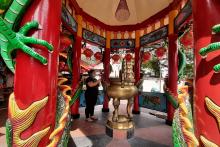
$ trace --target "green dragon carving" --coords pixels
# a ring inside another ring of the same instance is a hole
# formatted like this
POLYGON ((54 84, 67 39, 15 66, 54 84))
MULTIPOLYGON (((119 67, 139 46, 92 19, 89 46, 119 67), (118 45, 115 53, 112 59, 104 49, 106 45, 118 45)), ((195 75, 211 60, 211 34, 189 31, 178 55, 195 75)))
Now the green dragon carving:
POLYGON ((80 96, 82 92, 83 84, 83 82, 80 82, 75 92, 74 93, 70 102, 70 106, 74 104, 75 102, 80 96))
MULTIPOLYGON (((185 147, 187 146, 186 141, 184 138, 184 135, 182 130, 180 126, 181 122, 180 121, 179 114, 180 110, 178 108, 175 112, 173 122, 173 127, 172 125, 173 131, 173 141, 174 147, 178 147, 181 146, 185 147)), ((213 43, 212 43, 207 46, 200 49, 199 54, 204 58, 206 58, 208 54, 209 53, 220 49, 220 42, 215 42, 213 43)), ((187 103, 189 103, 185 106, 187 106, 188 114, 187 118, 189 118, 190 122, 193 122, 192 118, 192 114, 191 105, 188 100, 187 103)), ((219 33, 220 33, 220 24, 218 24, 212 27, 212 31, 214 34, 219 33)), ((204 144, 204 140, 209 143, 210 146, 214 146, 215 144, 209 141, 205 138, 202 135, 201 139, 204 144), (205 139, 202 139, 203 138, 205 139)), ((214 66, 213 69, 215 72, 220 72, 220 64, 218 64, 214 66)), ((192 125, 191 132, 194 133, 194 130, 192 125)), ((194 146, 196 146, 195 144, 194 146)))
POLYGON ((8 10, 7 9, 11 3, 13 1, 11 0, 0 0, 0 5, 1 3, 0 8, 0 15, 4 13, 6 11, 4 10, 8 10))
MULTIPOLYGON (((212 43, 205 47, 201 49, 200 48, 199 54, 204 58, 206 58, 208 54, 209 53, 220 49, 220 42, 216 42, 212 43)), ((212 30, 213 34, 215 34, 220 33, 220 24, 218 24, 214 26, 213 25, 212 30)), ((213 68, 215 72, 220 72, 220 63, 216 65, 213 67, 213 68)))
MULTIPOLYGON (((179 48, 178 51, 178 56, 179 60, 178 69, 178 80, 183 73, 183 71, 186 65, 186 56, 179 48)), ((175 109, 177 109, 179 104, 178 104, 176 96, 166 87, 166 83, 165 85, 165 89, 164 87, 165 95, 168 100, 172 105, 175 109)))
POLYGON ((12 147, 12 138, 13 134, 11 121, 8 119, 7 118, 6 125, 6 139, 8 147, 12 147))
POLYGON ((38 29, 39 25, 37 21, 33 21, 25 24, 24 26, 20 28, 18 32, 16 32, 13 30, 16 24, 15 24, 18 20, 24 11, 24 10, 28 5, 31 1, 32 0, 13 0, 13 2, 10 0, 0 0, 1 5, 0 6, 0 36, 0 41, 1 55, 8 68, 14 73, 15 72, 14 67, 14 63, 12 59, 11 54, 14 50, 19 49, 26 53, 32 57, 38 60, 45 65, 47 64, 47 59, 40 55, 25 44, 38 44, 46 47, 49 51, 53 51, 53 46, 47 42, 43 40, 37 39, 33 37, 27 37, 26 35, 30 29, 38 29))
MULTIPOLYGON (((57 105, 56 112, 56 119, 55 128, 58 128, 59 126, 59 121, 63 114, 64 110, 66 106, 65 101, 65 99, 60 89, 58 87, 57 96, 57 103, 56 107, 57 105)), ((66 124, 61 138, 57 147, 67 147, 68 142, 70 134, 71 124, 71 115, 72 114, 68 113, 68 117, 67 118, 68 120, 66 124)))
POLYGON ((178 49, 178 56, 179 60, 178 69, 178 80, 180 78, 183 73, 184 69, 186 66, 186 56, 184 52, 182 51, 180 50, 182 49, 178 49))
MULTIPOLYGON (((31 1, 32 0, 0 0, 0 50, 1 48, 0 53, 3 59, 7 66, 13 73, 15 72, 14 67, 14 62, 11 56, 11 54, 14 50, 19 49, 38 60, 43 64, 47 64, 47 59, 40 55, 25 44, 38 44, 46 47, 49 51, 53 51, 53 46, 47 42, 43 40, 37 39, 33 37, 27 37, 26 35, 30 29, 38 29, 39 25, 37 21, 33 21, 25 24, 24 26, 20 28, 18 32, 14 31, 17 30, 16 25, 18 25, 19 20, 22 14, 27 7, 31 1)), ((12 127, 10 122, 9 119, 6 123, 6 137, 8 146, 12 146, 12 127)))
POLYGON ((67 54, 67 64, 70 72, 72 73, 73 63, 72 64, 73 60, 72 62, 73 50, 73 48, 69 47, 67 54))
MULTIPOLYGON (((172 126, 172 132, 173 132, 172 136, 173 140, 173 145, 174 147, 178 147, 183 146, 183 147, 187 146, 187 145, 185 141, 183 133, 181 127, 181 120, 179 115, 181 110, 180 109, 180 105, 178 101, 177 100, 177 96, 172 93, 166 86, 167 81, 166 81, 164 86, 165 95, 166 97, 175 109, 176 109, 174 115, 172 126)), ((180 79, 183 73, 184 69, 186 66, 186 56, 184 52, 179 49, 178 50, 178 79, 180 79)), ((192 123, 192 116, 191 105, 187 99, 186 101, 187 105, 186 107, 188 112, 187 116, 186 116, 191 123, 192 123)), ((191 128, 190 132, 194 133, 194 130, 195 129, 191 128)), ((184 32, 183 36, 185 34, 184 32)))
MULTIPOLYGON (((213 43, 212 43, 207 46, 200 49, 199 54, 204 58, 206 58, 208 54, 209 53, 220 49, 220 42, 215 42, 213 43)), ((220 124, 218 118, 219 114, 218 112, 219 108, 215 103, 214 104, 210 98, 206 97, 205 99, 206 105, 208 109, 213 115, 214 116, 215 116, 218 123, 220 124)), ((206 136, 201 135, 200 138, 204 146, 219 146, 217 145, 213 142, 210 140, 206 138, 204 137, 206 136)), ((215 34, 219 34, 220 32, 220 24, 219 24, 212 26, 212 33, 215 34)), ((214 72, 219 73, 220 71, 220 63, 216 64, 213 68, 214 72)))

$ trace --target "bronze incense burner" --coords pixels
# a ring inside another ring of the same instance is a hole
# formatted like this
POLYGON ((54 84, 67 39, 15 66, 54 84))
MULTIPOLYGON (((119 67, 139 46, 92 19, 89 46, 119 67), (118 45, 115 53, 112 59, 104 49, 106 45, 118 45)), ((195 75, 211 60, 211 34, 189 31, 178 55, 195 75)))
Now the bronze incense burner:
POLYGON ((111 98, 113 99, 113 105, 114 107, 113 116, 109 118, 107 122, 107 126, 113 129, 129 129, 134 128, 134 124, 132 118, 132 110, 131 112, 133 102, 133 98, 138 92, 138 90, 134 83, 133 68, 132 64, 130 64, 123 62, 122 65, 122 70, 120 74, 121 76, 118 78, 111 78, 110 80, 110 84, 107 88, 107 95, 111 98), (119 112, 120 100, 126 100, 128 101, 127 106, 127 116, 125 115, 119 115, 119 112))

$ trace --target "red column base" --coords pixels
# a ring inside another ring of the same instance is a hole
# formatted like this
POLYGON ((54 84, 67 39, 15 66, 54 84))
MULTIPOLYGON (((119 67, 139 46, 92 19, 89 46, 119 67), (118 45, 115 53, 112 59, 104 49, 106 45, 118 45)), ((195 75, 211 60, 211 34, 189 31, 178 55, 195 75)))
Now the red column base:
POLYGON ((109 108, 102 108, 102 112, 109 112, 109 108))
POLYGON ((134 114, 140 114, 139 101, 139 95, 136 95, 134 98, 134 104, 132 112, 134 114))
POLYGON ((172 126, 172 121, 171 121, 167 119, 166 122, 167 125, 172 126))
POLYGON ((108 108, 109 99, 107 95, 105 93, 104 101, 103 105, 102 112, 109 112, 109 106, 108 108))
MULTIPOLYGON (((177 91, 178 83, 177 84, 178 78, 178 51, 177 47, 176 42, 178 36, 175 34, 171 34, 168 36, 169 42, 169 50, 168 63, 169 67, 168 72, 168 85, 167 85, 169 90, 175 95, 177 95, 177 91)), ((167 124, 172 124, 174 114, 175 110, 171 103, 168 100, 167 107, 167 124)))
POLYGON ((167 107, 167 115, 166 124, 171 125, 172 125, 173 118, 175 110, 175 109, 170 102, 168 102, 167 107))
MULTIPOLYGON (((72 73, 73 77, 72 82, 72 89, 75 89, 78 85, 80 81, 80 65, 81 51, 81 47, 82 37, 76 36, 75 41, 73 53, 73 68, 72 73)), ((79 110, 80 102, 80 98, 78 98, 74 104, 73 104, 71 108, 71 112, 72 118, 74 118, 75 119, 80 117, 79 110)))
POLYGON ((132 114, 140 114, 140 111, 138 110, 139 111, 133 110, 132 109, 132 114))
POLYGON ((71 114, 71 118, 74 119, 79 119, 80 118, 80 114, 71 114))
POLYGON ((80 118, 79 110, 80 100, 79 98, 78 98, 75 103, 71 106, 71 117, 72 119, 76 119, 80 118))

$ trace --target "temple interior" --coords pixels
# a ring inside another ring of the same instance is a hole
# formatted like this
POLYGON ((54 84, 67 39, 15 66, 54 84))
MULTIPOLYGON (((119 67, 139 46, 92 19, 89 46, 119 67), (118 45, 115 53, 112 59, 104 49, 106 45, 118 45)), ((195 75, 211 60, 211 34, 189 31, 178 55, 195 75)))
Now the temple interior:
POLYGON ((220 95, 219 91, 220 77, 220 16, 220 1, 216 0, 0 0, 0 134, 0 147, 134 147, 220 147, 220 95))

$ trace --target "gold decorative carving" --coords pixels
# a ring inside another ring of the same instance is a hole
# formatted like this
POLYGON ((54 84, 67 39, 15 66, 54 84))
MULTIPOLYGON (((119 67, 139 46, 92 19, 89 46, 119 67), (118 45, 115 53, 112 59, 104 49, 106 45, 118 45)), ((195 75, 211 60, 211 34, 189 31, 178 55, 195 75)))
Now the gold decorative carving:
POLYGON ((71 91, 71 87, 67 85, 63 85, 63 83, 67 81, 69 79, 63 78, 59 78, 58 81, 58 85, 61 89, 65 99, 65 104, 66 106, 64 110, 63 114, 60 119, 59 121, 59 125, 50 135, 49 139, 52 140, 48 146, 46 147, 56 147, 58 144, 62 136, 62 132, 63 132, 66 125, 69 111, 70 107, 69 103, 71 99, 71 96, 67 95, 67 91, 71 91))
POLYGON ((204 146, 205 147, 219 147, 219 146, 205 138, 204 136, 200 136, 200 138, 204 146))
POLYGON ((26 139, 23 139, 20 137, 21 133, 31 126, 31 125, 34 121, 38 112, 45 106, 48 100, 48 97, 46 97, 41 100, 34 102, 27 108, 23 110, 20 109, 16 103, 14 94, 13 92, 10 96, 9 101, 9 114, 12 125, 13 133, 13 145, 21 147, 34 147, 38 146, 38 145, 41 140, 48 132, 50 128, 51 127, 48 127, 40 131, 33 134, 33 135, 26 139))
POLYGON ((220 107, 215 104, 209 97, 206 97, 205 99, 206 105, 209 111, 214 115, 217 120, 219 129, 220 129, 220 107))
MULTIPOLYGON (((213 115, 214 117, 215 115, 216 121, 217 119, 219 130, 220 128, 220 107, 213 102, 209 97, 205 97, 205 102, 208 109, 213 115)), ((200 138, 202 142, 205 147, 220 147, 211 141, 207 139, 203 136, 200 136, 200 138)))
POLYGON ((188 86, 183 86, 179 88, 179 89, 181 93, 181 94, 178 95, 178 101, 180 110, 179 112, 179 116, 181 124, 181 128, 184 136, 184 138, 186 142, 188 147, 200 146, 199 145, 199 143, 196 137, 195 136, 194 132, 191 131, 193 127, 193 126, 189 118, 188 119, 189 112, 187 108, 186 103, 188 96, 188 86))

